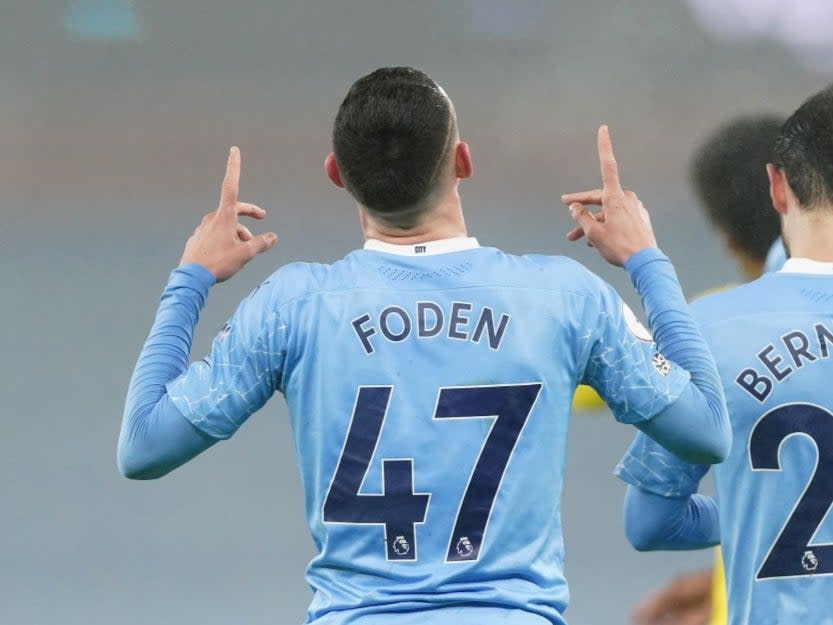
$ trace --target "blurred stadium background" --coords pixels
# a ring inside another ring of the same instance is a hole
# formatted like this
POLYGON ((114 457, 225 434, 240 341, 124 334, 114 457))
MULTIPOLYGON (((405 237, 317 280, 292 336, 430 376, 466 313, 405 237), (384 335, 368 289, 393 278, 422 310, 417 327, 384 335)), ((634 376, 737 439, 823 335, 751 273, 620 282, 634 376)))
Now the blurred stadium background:
MULTIPOLYGON (((572 254, 598 271, 635 303, 623 273, 602 266, 591 250, 564 242, 569 220, 557 196, 597 184, 594 133, 600 121, 611 124, 624 183, 637 191, 651 211, 662 247, 674 258, 689 294, 739 277, 695 205, 687 180, 687 162, 694 145, 717 124, 738 113, 791 112, 805 96, 833 79, 833 6, 825 0, 635 0, 625 4, 596 0, 422 0, 418 2, 289 0, 222 2, 215 0, 7 0, 0 5, 0 185, 3 225, 0 229, 3 420, 0 432, 0 622, 19 625, 300 623, 309 598, 302 571, 311 553, 283 404, 276 399, 234 438, 158 483, 130 483, 117 476, 114 457, 124 391, 168 271, 177 262, 185 239, 203 213, 215 206, 227 148, 234 142, 244 150, 243 197, 272 211, 264 227, 280 232, 280 246, 212 295, 195 343, 198 357, 239 299, 276 266, 294 260, 335 260, 361 243, 354 207, 321 174, 332 118, 347 88, 356 78, 379 65, 418 65, 444 84, 458 107, 462 132, 472 147, 477 175, 462 188, 471 233, 506 250, 572 254)), ((609 474, 632 435, 602 411, 573 419, 564 511, 572 601, 567 617, 572 625, 621 625, 638 597, 676 572, 708 563, 710 554, 635 554, 625 544, 620 515, 623 487, 609 474)))

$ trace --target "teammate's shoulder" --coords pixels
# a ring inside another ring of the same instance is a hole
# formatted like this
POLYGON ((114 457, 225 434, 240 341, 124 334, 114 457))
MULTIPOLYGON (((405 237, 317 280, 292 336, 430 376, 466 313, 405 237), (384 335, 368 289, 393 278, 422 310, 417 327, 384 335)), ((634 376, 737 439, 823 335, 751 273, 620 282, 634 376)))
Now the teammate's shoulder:
POLYGON ((728 283, 723 285, 708 288, 705 290, 697 293, 690 299, 690 303, 693 303, 705 297, 731 290, 740 285, 737 283, 728 283))
POLYGON ((691 309, 701 323, 709 323, 721 321, 761 310, 762 306, 769 299, 767 295, 769 278, 767 274, 746 284, 730 285, 710 290, 694 298, 691 303, 691 309))

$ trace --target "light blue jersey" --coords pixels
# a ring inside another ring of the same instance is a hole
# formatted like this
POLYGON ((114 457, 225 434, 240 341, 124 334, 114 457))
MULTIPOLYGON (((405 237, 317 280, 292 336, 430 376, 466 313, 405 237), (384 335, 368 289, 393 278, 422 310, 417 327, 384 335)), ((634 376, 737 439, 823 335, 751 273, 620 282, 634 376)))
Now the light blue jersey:
MULTIPOLYGON (((735 440, 728 459, 714 468, 719 512, 720 540, 725 561, 730 625, 833 625, 833 521, 827 514, 833 500, 833 358, 833 265, 793 258, 778 273, 767 274, 752 283, 696 300, 692 306, 721 373, 735 440)), ((640 434, 616 471, 624 480, 648 492, 667 497, 689 497, 708 468, 687 465, 640 434)))
POLYGON ((309 565, 306 576, 315 593, 306 621, 318 624, 560 624, 569 597, 564 574, 560 501, 571 400, 577 383, 590 384, 603 396, 620 422, 640 424, 662 412, 689 387, 689 373, 665 360, 613 289, 580 265, 563 257, 513 256, 464 238, 407 247, 408 252, 376 242, 331 265, 293 263, 279 270, 244 302, 214 342, 210 355, 167 386, 171 401, 194 426, 215 438, 227 438, 277 390, 286 397, 304 492, 307 521, 319 554, 309 565))
POLYGON ((783 238, 779 236, 770 247, 765 260, 764 271, 766 273, 777 271, 783 266, 787 259, 787 253, 783 238))

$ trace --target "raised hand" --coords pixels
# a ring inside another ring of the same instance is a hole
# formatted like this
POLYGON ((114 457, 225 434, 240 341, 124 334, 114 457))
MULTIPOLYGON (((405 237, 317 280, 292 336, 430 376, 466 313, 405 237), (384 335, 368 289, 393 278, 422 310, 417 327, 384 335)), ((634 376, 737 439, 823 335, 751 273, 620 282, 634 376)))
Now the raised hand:
POLYGON ((635 193, 623 190, 619 181, 618 170, 607 126, 602 125, 598 132, 598 150, 603 188, 562 195, 562 202, 569 206, 572 217, 578 225, 566 235, 569 240, 574 241, 586 236, 590 244, 598 249, 603 258, 614 265, 621 266, 635 252, 648 247, 657 247, 648 212, 635 193), (601 210, 595 213, 588 211, 586 206, 601 206, 601 210))
POLYGON ((196 263, 203 266, 214 275, 217 281, 221 282, 230 278, 255 256, 273 246, 278 238, 274 231, 255 236, 239 221, 240 215, 262 220, 266 215, 266 211, 255 205, 238 201, 241 161, 240 152, 237 147, 232 147, 229 154, 225 176, 222 184, 220 201, 218 209, 204 216, 201 222, 187 242, 180 264, 196 263))

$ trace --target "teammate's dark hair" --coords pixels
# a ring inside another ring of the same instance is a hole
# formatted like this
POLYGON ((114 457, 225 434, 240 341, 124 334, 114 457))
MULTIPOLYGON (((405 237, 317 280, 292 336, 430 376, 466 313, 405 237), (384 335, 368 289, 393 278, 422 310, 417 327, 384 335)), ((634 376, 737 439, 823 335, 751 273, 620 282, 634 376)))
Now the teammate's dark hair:
POLYGON ((386 67, 375 71, 355 82, 339 108, 333 128, 334 152, 344 185, 357 201, 393 226, 407 229, 417 224, 426 208, 420 204, 434 189, 443 165, 447 162, 456 133, 456 127, 450 102, 436 83, 424 72, 408 67, 386 67))
POLYGON ((765 165, 771 161, 773 146, 783 123, 783 118, 768 115, 739 118, 724 125, 707 138, 696 152, 691 165, 692 178, 699 198, 714 226, 727 235, 731 244, 756 260, 764 261, 770 246, 780 233, 780 220, 772 207, 765 165))
POLYGON ((833 84, 807 99, 786 121, 775 144, 772 163, 785 172, 788 181, 799 202, 803 208, 812 208, 821 204, 833 204, 833 84))

